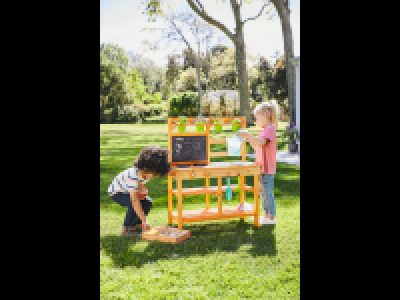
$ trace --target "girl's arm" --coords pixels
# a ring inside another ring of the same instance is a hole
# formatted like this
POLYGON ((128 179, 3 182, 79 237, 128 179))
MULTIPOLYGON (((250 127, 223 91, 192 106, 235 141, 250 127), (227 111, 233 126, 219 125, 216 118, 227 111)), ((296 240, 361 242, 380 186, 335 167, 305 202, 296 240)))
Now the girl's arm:
POLYGON ((260 139, 255 137, 249 133, 248 132, 247 139, 254 149, 255 147, 256 146, 261 147, 265 145, 269 140, 270 139, 262 138, 260 139))

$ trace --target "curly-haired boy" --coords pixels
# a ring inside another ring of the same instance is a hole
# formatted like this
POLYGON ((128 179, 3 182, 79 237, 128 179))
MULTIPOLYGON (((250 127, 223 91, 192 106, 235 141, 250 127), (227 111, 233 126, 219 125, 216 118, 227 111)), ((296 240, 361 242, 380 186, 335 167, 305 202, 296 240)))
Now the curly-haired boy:
POLYGON ((122 206, 127 206, 128 208, 125 219, 122 234, 125 235, 137 234, 142 232, 142 228, 146 230, 150 230, 150 226, 147 222, 146 218, 152 206, 152 201, 148 194, 147 190, 143 185, 150 179, 159 176, 165 176, 169 174, 170 170, 170 165, 168 159, 168 150, 157 146, 148 146, 143 148, 138 158, 134 163, 134 166, 125 170, 116 176, 108 188, 108 192, 110 196, 114 201, 122 206))

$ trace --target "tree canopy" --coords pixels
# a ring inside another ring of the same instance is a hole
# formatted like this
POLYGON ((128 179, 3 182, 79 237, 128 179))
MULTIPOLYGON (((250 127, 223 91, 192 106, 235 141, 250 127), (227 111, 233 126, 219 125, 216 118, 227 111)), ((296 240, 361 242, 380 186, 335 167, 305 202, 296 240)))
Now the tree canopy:
POLYGON ((100 99, 103 109, 112 108, 123 105, 124 103, 128 103, 133 101, 129 85, 127 80, 128 70, 128 58, 122 49, 117 46, 111 45, 106 45, 102 44, 100 47, 100 99))

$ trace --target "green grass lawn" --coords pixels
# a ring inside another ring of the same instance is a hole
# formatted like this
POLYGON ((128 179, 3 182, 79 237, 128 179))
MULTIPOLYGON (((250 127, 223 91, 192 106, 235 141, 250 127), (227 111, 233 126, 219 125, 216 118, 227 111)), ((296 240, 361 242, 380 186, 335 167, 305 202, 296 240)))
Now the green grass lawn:
MULTIPOLYGON (((151 144, 168 147, 167 125, 160 124, 138 125, 100 125, 100 295, 102 299, 256 299, 300 299, 300 166, 278 163, 274 193, 277 206, 277 225, 254 227, 250 218, 245 218, 243 223, 238 219, 184 224, 183 228, 191 231, 191 238, 177 245, 142 240, 134 237, 122 237, 121 232, 126 210, 113 202, 107 193, 108 185, 119 172, 131 166, 143 147, 151 144)), ((167 225, 167 178, 151 179, 147 184, 150 196, 153 200, 153 208, 147 218, 152 226, 167 225)), ((195 195, 184 198, 183 209, 188 210, 205 208, 205 195, 195 195)), ((205 179, 183 180, 183 188, 205 186, 205 179)), ((223 196, 223 206, 239 204, 237 193, 233 192, 233 199, 229 202, 223 196)), ((220 135, 212 134, 212 138, 232 137, 232 133, 227 126, 220 135)), ((212 145, 211 151, 226 151, 226 145, 212 145)), ((218 207, 217 196, 210 195, 210 207, 218 207)), ((211 161, 239 161, 228 157, 211 158, 211 161)), ((246 193, 246 201, 254 204, 252 193, 246 193)), ((249 175, 246 179, 246 184, 253 186, 253 178, 249 175)), ((256 135, 260 129, 256 127, 248 130, 256 135)), ((217 179, 211 178, 210 185, 217 185, 217 179)), ((174 211, 176 211, 177 199, 173 196, 174 211)), ((237 177, 232 177, 231 184, 237 184, 237 177)), ((248 153, 253 153, 249 145, 248 153)), ((282 129, 287 124, 280 124, 282 129)), ((278 150, 280 141, 278 136, 278 150)), ((262 211, 260 203, 260 215, 262 211)))

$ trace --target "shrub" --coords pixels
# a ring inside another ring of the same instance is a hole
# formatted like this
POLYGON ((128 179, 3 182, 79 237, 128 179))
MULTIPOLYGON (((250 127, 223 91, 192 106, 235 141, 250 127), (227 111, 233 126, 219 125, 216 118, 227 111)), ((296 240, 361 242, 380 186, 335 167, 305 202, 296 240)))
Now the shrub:
POLYGON ((190 116, 194 116, 198 115, 198 94, 194 92, 182 92, 184 93, 179 93, 171 98, 169 102, 169 116, 174 117, 180 116, 181 115, 190 116))
POLYGON ((118 116, 115 123, 140 123, 147 122, 147 120, 158 116, 164 116, 168 114, 168 109, 166 103, 156 104, 149 104, 147 105, 138 103, 138 104, 123 106, 125 107, 118 110, 118 116))
POLYGON ((119 108, 118 111, 118 116, 116 120, 116 123, 138 123, 143 115, 143 111, 140 105, 132 105, 130 106, 124 106, 123 108, 119 108))
POLYGON ((112 122, 112 109, 106 109, 108 110, 104 110, 104 120, 103 120, 105 124, 111 124, 112 122))
POLYGON ((152 104, 146 105, 145 109, 146 111, 145 116, 152 117, 160 115, 164 112, 167 113, 166 106, 165 104, 161 103, 159 104, 152 104))

